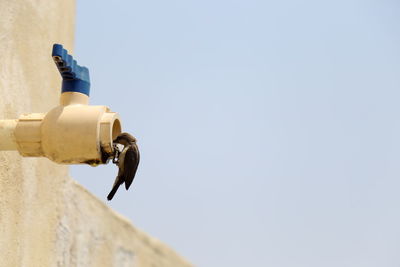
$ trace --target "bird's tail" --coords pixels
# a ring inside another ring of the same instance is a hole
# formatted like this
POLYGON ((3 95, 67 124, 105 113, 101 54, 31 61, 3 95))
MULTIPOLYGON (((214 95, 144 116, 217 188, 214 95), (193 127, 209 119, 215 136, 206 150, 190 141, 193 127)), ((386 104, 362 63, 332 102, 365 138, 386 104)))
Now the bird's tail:
POLYGON ((109 201, 112 200, 112 199, 117 191, 120 185, 121 184, 116 183, 118 184, 115 184, 110 192, 107 197, 107 198, 109 201))

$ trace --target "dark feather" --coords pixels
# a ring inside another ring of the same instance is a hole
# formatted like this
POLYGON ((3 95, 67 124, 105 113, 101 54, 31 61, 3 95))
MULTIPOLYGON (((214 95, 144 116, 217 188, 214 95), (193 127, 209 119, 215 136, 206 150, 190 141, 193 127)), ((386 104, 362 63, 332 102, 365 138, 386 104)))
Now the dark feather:
POLYGON ((111 200, 121 184, 125 183, 126 190, 128 190, 131 185, 133 181, 139 164, 140 158, 139 150, 134 137, 127 133, 121 133, 113 142, 116 144, 120 144, 124 145, 124 149, 120 152, 116 146, 115 151, 113 163, 117 164, 119 168, 118 175, 115 180, 113 187, 111 191, 107 197, 108 200, 111 200), (118 158, 118 160, 115 159, 118 158))
POLYGON ((127 151, 126 150, 125 161, 124 159, 125 163, 124 175, 125 185, 126 190, 128 190, 133 181, 139 164, 140 158, 140 156, 138 148, 136 144, 137 143, 131 143, 131 145, 127 151))
POLYGON ((123 182, 122 177, 119 177, 119 175, 116 179, 112 189, 108 195, 107 198, 109 201, 112 200, 112 199, 117 191, 119 187, 123 182))
MULTIPOLYGON (((114 196, 118 189, 120 185, 124 183, 125 179, 124 174, 124 172, 122 168, 119 168, 118 174, 114 182, 112 189, 106 198, 110 201, 114 196)), ((125 159, 119 159, 121 164, 124 160, 125 159)))

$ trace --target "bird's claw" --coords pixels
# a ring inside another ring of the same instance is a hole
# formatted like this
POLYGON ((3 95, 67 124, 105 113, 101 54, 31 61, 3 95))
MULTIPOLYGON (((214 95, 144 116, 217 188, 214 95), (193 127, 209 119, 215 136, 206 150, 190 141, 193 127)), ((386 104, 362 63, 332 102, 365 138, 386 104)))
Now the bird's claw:
POLYGON ((119 160, 118 162, 120 152, 118 146, 115 144, 113 144, 114 152, 113 156, 112 161, 114 164, 118 164, 119 160))

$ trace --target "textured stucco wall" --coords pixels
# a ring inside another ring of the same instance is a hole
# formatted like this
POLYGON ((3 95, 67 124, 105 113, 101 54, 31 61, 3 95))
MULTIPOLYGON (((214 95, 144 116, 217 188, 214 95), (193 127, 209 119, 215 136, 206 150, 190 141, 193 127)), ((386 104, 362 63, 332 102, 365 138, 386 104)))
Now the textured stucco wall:
MULTIPOLYGON (((166 246, 136 229, 126 220, 112 211, 69 177, 67 167, 55 164, 44 158, 21 158, 17 152, 0 152, 0 267, 19 266, 105 266, 168 267, 191 266, 166 246)), ((0 0, 0 119, 13 119, 25 112, 45 112, 58 103, 60 91, 60 78, 50 56, 52 43, 61 43, 72 52, 74 25, 75 2, 68 0, 0 0)))

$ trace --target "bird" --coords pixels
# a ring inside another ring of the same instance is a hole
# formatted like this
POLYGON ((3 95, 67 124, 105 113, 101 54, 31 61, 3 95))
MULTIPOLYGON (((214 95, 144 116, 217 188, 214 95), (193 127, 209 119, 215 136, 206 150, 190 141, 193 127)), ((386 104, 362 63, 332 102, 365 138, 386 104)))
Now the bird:
POLYGON ((121 184, 125 183, 126 190, 128 190, 133 181, 139 164, 140 158, 139 150, 136 142, 137 142, 136 138, 129 134, 124 132, 120 134, 113 140, 115 151, 114 157, 113 161, 119 168, 118 174, 113 185, 112 189, 106 198, 110 201, 113 198, 119 187, 121 184), (120 144, 125 147, 120 152, 115 144, 120 144))

